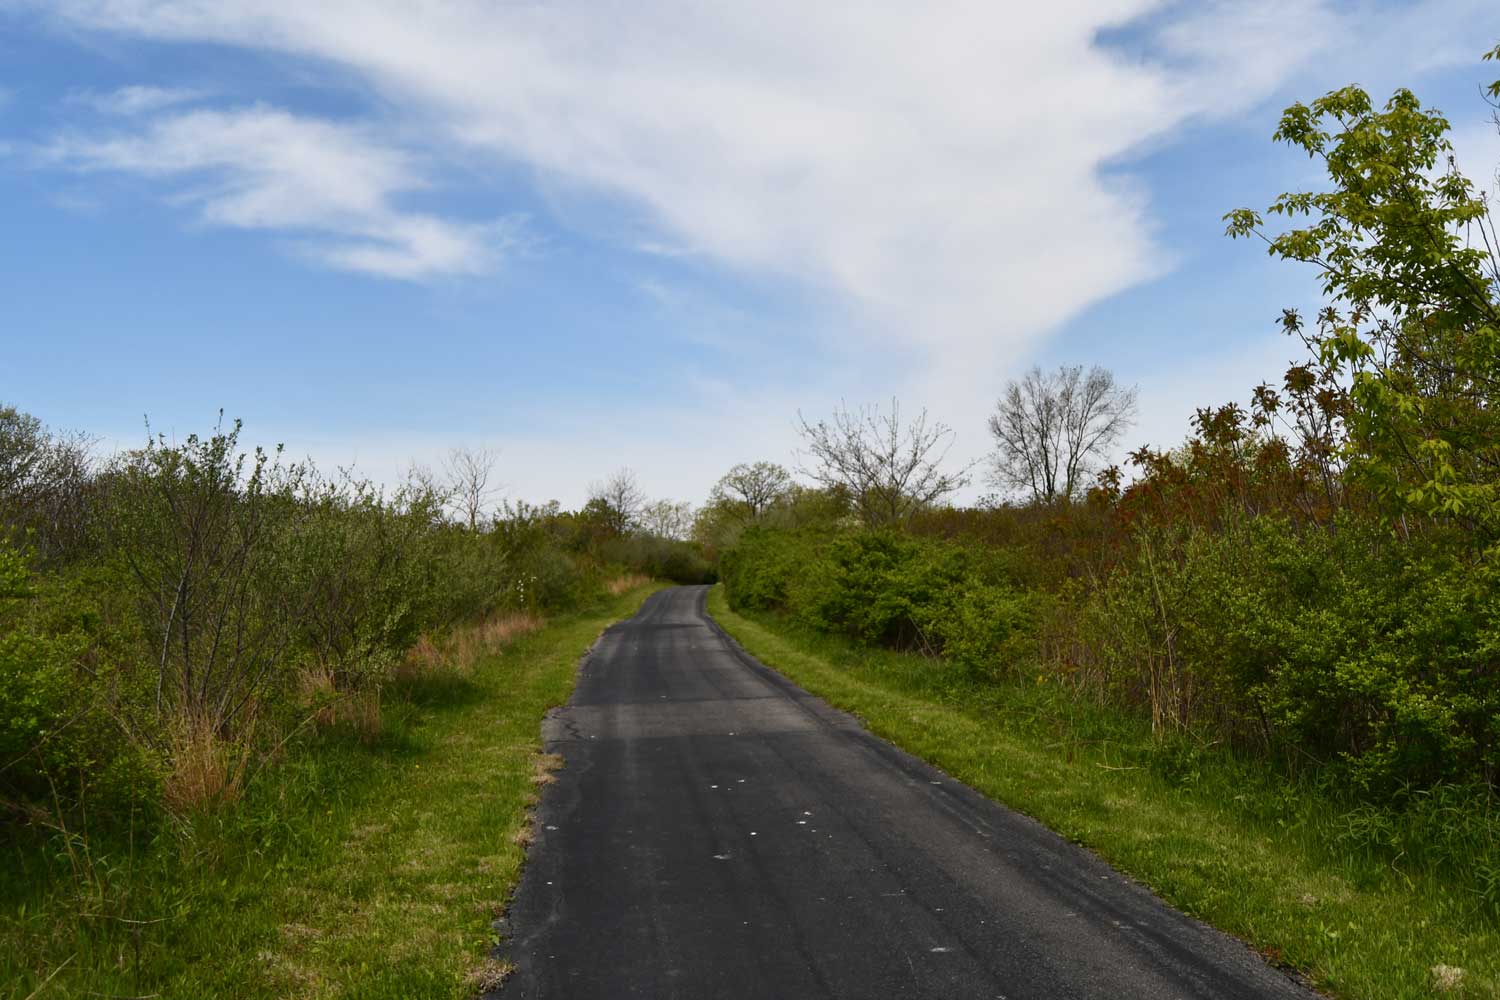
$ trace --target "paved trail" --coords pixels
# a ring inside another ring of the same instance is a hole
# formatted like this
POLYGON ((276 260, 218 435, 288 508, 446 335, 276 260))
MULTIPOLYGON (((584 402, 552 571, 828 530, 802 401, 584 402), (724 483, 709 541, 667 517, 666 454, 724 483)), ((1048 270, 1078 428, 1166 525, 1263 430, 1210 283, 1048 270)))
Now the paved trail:
POLYGON ((737 649, 703 613, 705 588, 677 588, 653 595, 634 618, 609 630, 584 665, 574 698, 546 724, 547 747, 567 760, 540 806, 538 836, 511 912, 511 957, 519 969, 499 994, 505 998, 641 997, 692 1000, 803 998, 1214 998, 1312 997, 1241 944, 1175 912, 1092 856, 885 743, 737 649))

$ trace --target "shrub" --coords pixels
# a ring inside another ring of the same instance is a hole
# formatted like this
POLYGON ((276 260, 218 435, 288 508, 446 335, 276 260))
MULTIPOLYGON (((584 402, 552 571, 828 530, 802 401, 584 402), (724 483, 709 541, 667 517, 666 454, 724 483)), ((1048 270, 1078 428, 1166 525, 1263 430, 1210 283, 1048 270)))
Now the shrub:
POLYGON ((816 536, 808 533, 770 529, 756 526, 744 530, 738 545, 721 556, 719 571, 726 588, 726 595, 732 607, 738 610, 787 610, 788 585, 803 571, 816 552, 816 536))
POLYGON ((108 624, 97 603, 80 592, 89 589, 72 580, 32 578, 26 555, 0 540, 0 801, 9 806, 39 806, 51 810, 83 797, 98 816, 125 809, 155 793, 156 773, 151 758, 126 737, 133 724, 130 700, 138 695, 116 661, 121 646, 128 645, 132 636, 108 624))
POLYGON ((1434 544, 1397 542, 1377 524, 1344 516, 1329 530, 1295 527, 1276 517, 1242 518, 1216 531, 1148 532, 1135 557, 1084 598, 1073 621, 1082 654, 1066 665, 1121 700, 1147 707, 1159 728, 1175 730, 1206 727, 1231 740, 1283 753, 1292 761, 1310 754, 1333 765, 1355 791, 1387 801, 1406 787, 1477 778, 1494 782, 1500 706, 1500 615, 1490 569, 1476 571, 1434 544))
POLYGON ((964 667, 974 678, 992 680, 1002 677, 1013 677, 1036 660, 1038 621, 1045 596, 1037 592, 1018 591, 1006 586, 975 582, 951 592, 947 600, 919 611, 918 627, 942 650, 942 655, 964 667))
POLYGON ((1013 670, 1018 662, 1034 659, 1039 608, 1046 598, 1037 592, 1018 590, 1009 581, 1016 566, 1005 552, 880 529, 821 534, 754 527, 745 532, 738 546, 723 555, 721 568, 730 601, 735 608, 783 611, 820 630, 841 634, 866 643, 918 649, 951 658, 976 675, 994 677, 1013 670))
POLYGON ((969 582, 968 561, 958 547, 922 542, 892 530, 882 529, 856 532, 837 536, 824 548, 818 561, 803 566, 794 590, 797 616, 817 629, 840 633, 863 642, 901 647, 919 646, 938 653, 940 645, 923 632, 922 625, 930 621, 932 610, 953 600, 949 595, 969 582))

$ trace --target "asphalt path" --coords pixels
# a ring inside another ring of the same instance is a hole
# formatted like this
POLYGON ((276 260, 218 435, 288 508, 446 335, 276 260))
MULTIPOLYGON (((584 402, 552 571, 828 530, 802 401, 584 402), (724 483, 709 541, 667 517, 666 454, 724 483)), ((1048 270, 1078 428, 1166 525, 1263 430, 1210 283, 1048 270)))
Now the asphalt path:
POLYGON ((498 996, 512 998, 967 998, 1253 998, 1314 996, 1241 943, 1174 910, 1088 853, 863 730, 856 720, 806 693, 740 650, 704 613, 705 588, 683 587, 655 593, 635 617, 608 630, 584 662, 574 697, 545 724, 546 747, 566 760, 538 807, 537 836, 509 915, 505 952, 518 968, 498 996))

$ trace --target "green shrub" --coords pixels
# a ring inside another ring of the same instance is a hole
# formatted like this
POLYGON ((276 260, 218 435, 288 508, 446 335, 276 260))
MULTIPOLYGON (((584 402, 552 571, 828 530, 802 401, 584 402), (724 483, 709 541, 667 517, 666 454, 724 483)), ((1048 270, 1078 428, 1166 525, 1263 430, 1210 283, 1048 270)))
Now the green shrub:
POLYGON ((721 556, 719 570, 731 606, 738 609, 787 611, 788 587, 815 556, 817 549, 816 535, 752 526, 743 532, 736 546, 721 556))
POLYGON ((919 610, 919 629, 941 649, 943 656, 962 666, 976 679, 993 679, 1016 676, 1035 661, 1037 652, 1037 630, 1040 608, 1047 598, 1038 592, 1023 592, 1001 585, 972 582, 950 593, 947 600, 919 610))
POLYGON ((800 576, 791 592, 797 616, 817 629, 846 635, 867 643, 901 647, 919 646, 938 653, 941 644, 921 627, 932 620, 932 610, 949 603, 952 594, 967 585, 969 565, 961 549, 945 544, 920 541, 890 529, 859 531, 837 536, 824 548, 818 561, 802 566, 800 576))
MULTIPOLYGON (((975 679, 998 681, 1029 670, 1038 660, 1045 625, 1048 669, 1107 700, 1149 716, 1159 737, 1191 747, 1217 741, 1275 756, 1294 769, 1320 764, 1328 781, 1371 802, 1396 802, 1411 789, 1478 781, 1493 786, 1500 767, 1500 595, 1493 566, 1472 564, 1438 531, 1400 540, 1373 517, 1341 513, 1326 527, 1229 508, 1203 526, 1136 524, 1132 543, 1099 582, 1075 581, 1052 593, 1016 586, 1029 575, 1013 551, 885 530, 788 531, 753 525, 720 560, 728 597, 737 610, 778 610, 815 629, 874 645, 917 649, 952 660, 975 679)), ((1174 776, 1192 771, 1169 761, 1174 776)))
POLYGON ((1008 582, 1016 566, 1005 553, 928 538, 913 537, 893 530, 858 530, 828 534, 786 531, 755 526, 745 531, 738 544, 720 559, 729 602, 738 609, 783 611, 814 628, 871 644, 918 649, 950 658, 977 676, 998 677, 1035 658, 1038 612, 1046 597, 1034 591, 1018 590, 1008 582))
POLYGON ((126 736, 134 721, 133 700, 140 700, 129 673, 119 668, 118 653, 131 639, 110 626, 80 581, 31 578, 24 554, 0 540, 0 807, 38 808, 49 813, 84 802, 97 817, 122 812, 154 795, 157 769, 150 755, 126 736))
POLYGON ((1138 554, 1083 600, 1073 621, 1084 655, 1070 665, 1119 699, 1147 707, 1161 729, 1210 729, 1225 737, 1301 760, 1311 755, 1335 767, 1341 781, 1371 800, 1389 801, 1404 789, 1449 781, 1495 780, 1500 709, 1500 616, 1491 569, 1468 566, 1434 542, 1399 542, 1373 522, 1342 516, 1331 529, 1295 528, 1282 518, 1262 517, 1230 521, 1220 531, 1146 532, 1138 554))

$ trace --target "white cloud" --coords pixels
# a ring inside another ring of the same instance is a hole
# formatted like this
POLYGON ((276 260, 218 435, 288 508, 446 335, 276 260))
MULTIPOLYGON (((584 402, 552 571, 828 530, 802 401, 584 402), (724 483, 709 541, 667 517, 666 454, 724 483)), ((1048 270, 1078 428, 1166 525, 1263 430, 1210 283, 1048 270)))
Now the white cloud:
POLYGON ((130 116, 153 112, 180 105, 198 102, 208 96, 204 91, 184 88, 168 88, 145 85, 131 85, 107 92, 82 91, 69 97, 70 103, 85 106, 103 114, 122 116, 130 116))
MULTIPOLYGON (((1003 358, 1024 349, 1088 304, 1165 270, 1170 262, 1154 243, 1146 200, 1137 189, 1101 179, 1100 167, 1197 115, 1233 115, 1333 49, 1372 45, 1389 13, 1312 0, 1163 5, 1159 0, 1063 0, 1028 9, 984 0, 826 4, 781 0, 739 5, 650 0, 615 9, 587 2, 495 4, 470 1, 413 5, 408 0, 61 0, 50 7, 76 24, 156 38, 240 45, 332 62, 374 85, 456 155, 479 151, 539 168, 543 184, 614 194, 649 217, 663 244, 757 271, 790 275, 840 296, 898 340, 1003 358), (1097 33, 1152 15, 1165 23, 1152 38, 1153 60, 1126 60, 1097 45, 1097 33)), ((1440 0, 1395 19, 1409 28, 1443 21, 1439 7, 1473 8, 1476 0, 1440 0)))
POLYGON ((395 207, 397 195, 428 186, 411 155, 359 127, 295 116, 273 108, 259 106, 235 110, 196 110, 156 117, 142 130, 99 137, 74 134, 58 138, 46 149, 47 160, 82 171, 115 170, 186 183, 179 197, 197 206, 205 223, 241 228, 292 232, 299 240, 299 252, 335 268, 405 279, 486 272, 515 238, 516 222, 467 224, 395 207))
MULTIPOLYGON (((1025 362, 1043 338, 1090 305, 1170 268, 1144 189, 1107 169, 1193 121, 1233 119, 1311 73, 1372 66, 1387 75, 1473 57, 1472 26, 1491 16, 1493 0, 1432 0, 1396 6, 1374 0, 1061 0, 1029 6, 983 0, 703 3, 692 0, 639 0, 631 4, 378 0, 76 0, 34 3, 77 26, 153 39, 238 46, 330 65, 378 94, 403 139, 268 112, 175 114, 128 138, 72 140, 70 162, 172 177, 212 170, 220 182, 197 194, 208 221, 262 228, 305 228, 329 237, 309 251, 328 264, 403 276, 461 271, 494 250, 494 230, 393 209, 393 195, 421 186, 420 170, 400 151, 416 135, 431 158, 525 166, 558 204, 607 198, 630 214, 628 246, 800 281, 838 306, 865 345, 823 401, 877 399, 915 388, 974 445, 996 381, 1025 362), (1124 54, 1099 43, 1100 32, 1134 25, 1148 36, 1124 54)), ((1231 348, 1212 371, 1172 373, 1161 387, 1247 374, 1231 348)))
POLYGON ((788 275, 839 296, 897 340, 996 355, 1021 349, 1087 304, 1162 270, 1140 192, 1099 179, 1099 165, 1182 120, 1181 89, 1158 68, 1118 60, 1094 44, 1095 32, 1153 9, 1153 0, 1063 1, 1031 15, 994 3, 812 5, 784 0, 747 5, 647 2, 611 13, 591 3, 413 5, 395 0, 168 2, 161 0, 74 0, 55 7, 85 25, 154 37, 243 45, 325 60, 357 73, 462 155, 478 152, 535 166, 546 185, 612 194, 646 215, 663 243, 758 272, 788 275))

